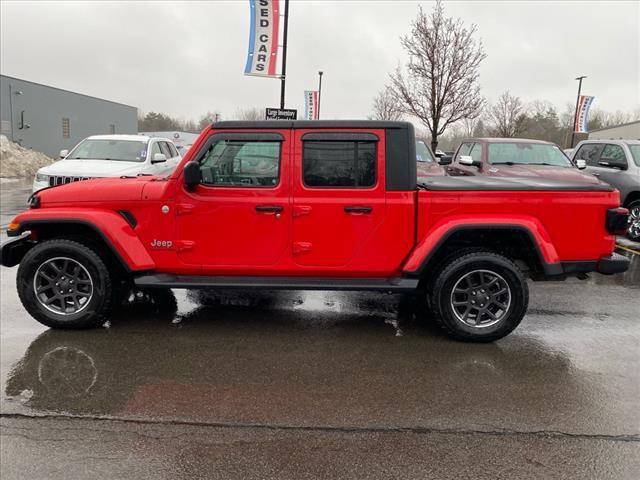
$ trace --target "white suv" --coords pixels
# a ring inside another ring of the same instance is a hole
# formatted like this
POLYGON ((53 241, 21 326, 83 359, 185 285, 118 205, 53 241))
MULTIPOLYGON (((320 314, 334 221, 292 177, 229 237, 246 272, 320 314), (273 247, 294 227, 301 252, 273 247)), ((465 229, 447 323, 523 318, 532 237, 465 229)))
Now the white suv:
POLYGON ((171 173, 179 163, 181 157, 172 141, 165 138, 150 137, 141 135, 95 135, 82 140, 71 152, 63 149, 60 153, 61 160, 42 168, 36 173, 33 185, 34 192, 43 188, 86 179, 104 177, 134 176, 139 174, 162 175, 171 173))

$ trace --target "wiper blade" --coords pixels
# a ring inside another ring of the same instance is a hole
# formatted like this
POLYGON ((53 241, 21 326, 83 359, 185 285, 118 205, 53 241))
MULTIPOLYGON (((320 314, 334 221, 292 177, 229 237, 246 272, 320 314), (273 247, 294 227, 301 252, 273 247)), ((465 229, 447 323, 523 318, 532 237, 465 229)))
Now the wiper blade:
POLYGON ((507 165, 511 166, 515 165, 515 162, 509 161, 505 162, 493 162, 490 164, 495 165, 507 165))

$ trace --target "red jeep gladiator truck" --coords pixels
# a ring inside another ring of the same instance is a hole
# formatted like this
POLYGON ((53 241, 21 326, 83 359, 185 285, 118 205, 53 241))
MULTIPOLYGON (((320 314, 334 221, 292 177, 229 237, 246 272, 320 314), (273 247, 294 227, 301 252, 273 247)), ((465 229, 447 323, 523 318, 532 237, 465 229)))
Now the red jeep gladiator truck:
POLYGON ((216 288, 310 289, 397 292, 414 292, 432 316, 452 338, 471 341, 491 341, 509 334, 523 318, 528 304, 527 279, 562 279, 595 271, 606 274, 626 271, 629 259, 614 253, 615 234, 626 231, 628 211, 619 207, 619 192, 604 183, 588 184, 546 179, 471 177, 417 177, 414 129, 410 123, 370 121, 244 121, 216 123, 203 132, 172 175, 80 181, 42 190, 30 197, 28 210, 14 218, 7 231, 14 238, 2 246, 2 265, 18 265, 17 289, 25 309, 40 322, 52 328, 86 328, 103 323, 123 289, 216 288))

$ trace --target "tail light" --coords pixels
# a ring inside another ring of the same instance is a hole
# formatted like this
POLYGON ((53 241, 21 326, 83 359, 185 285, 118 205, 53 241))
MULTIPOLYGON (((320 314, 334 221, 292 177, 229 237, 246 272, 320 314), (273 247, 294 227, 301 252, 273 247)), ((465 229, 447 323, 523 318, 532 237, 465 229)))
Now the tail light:
POLYGON ((626 233, 628 226, 628 219, 629 213, 628 209, 619 207, 620 208, 616 208, 608 209, 606 215, 605 225, 608 232, 614 235, 622 235, 626 233))

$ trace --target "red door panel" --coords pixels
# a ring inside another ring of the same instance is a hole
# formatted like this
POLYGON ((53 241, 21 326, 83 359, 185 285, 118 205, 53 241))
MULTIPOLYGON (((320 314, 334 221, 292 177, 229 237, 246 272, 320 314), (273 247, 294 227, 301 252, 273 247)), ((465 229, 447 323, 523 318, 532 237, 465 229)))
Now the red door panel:
POLYGON ((376 181, 372 187, 308 187, 303 180, 304 174, 302 167, 303 144, 302 137, 307 131, 299 130, 295 132, 293 186, 294 203, 293 208, 293 242, 292 251, 294 264, 304 267, 345 267, 345 271, 367 269, 373 266, 374 258, 366 259, 371 246, 381 238, 378 234, 384 223, 386 214, 384 162, 384 131, 369 132, 375 133, 378 138, 376 153, 376 181))
POLYGON ((291 246, 290 161, 290 131, 277 131, 284 136, 280 151, 279 179, 276 186, 254 186, 249 177, 247 186, 198 186, 194 192, 188 192, 181 188, 176 202, 176 217, 178 237, 186 246, 178 254, 183 263, 202 266, 203 273, 219 273, 245 275, 279 264, 288 258, 291 246), (238 267, 233 269, 224 268, 229 266, 238 267))

